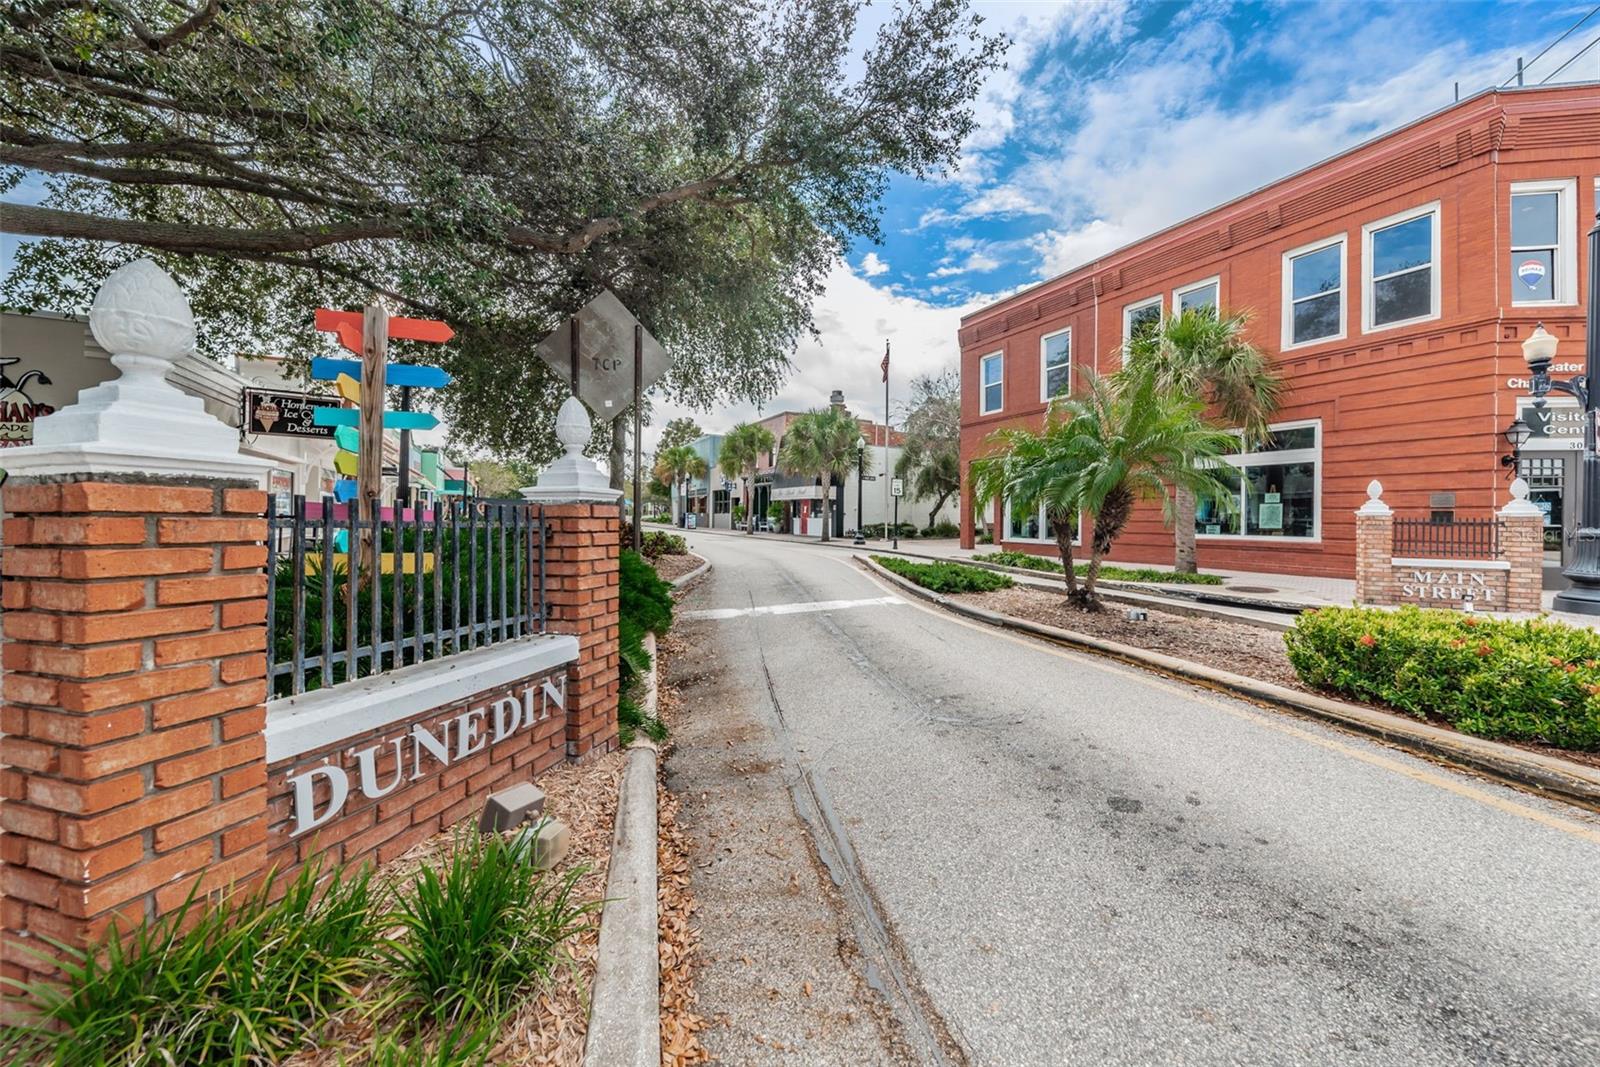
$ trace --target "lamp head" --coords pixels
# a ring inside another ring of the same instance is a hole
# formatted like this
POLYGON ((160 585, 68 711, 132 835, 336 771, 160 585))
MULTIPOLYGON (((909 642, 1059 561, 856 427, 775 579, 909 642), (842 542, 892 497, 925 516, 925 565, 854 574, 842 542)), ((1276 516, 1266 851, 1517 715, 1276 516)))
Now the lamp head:
POLYGON ((1541 321, 1522 344, 1524 358, 1531 372, 1536 375, 1543 374, 1549 367, 1557 350, 1558 339, 1546 331, 1541 321))
POLYGON ((1532 429, 1518 416, 1504 431, 1505 438, 1513 450, 1520 450, 1532 436, 1532 429))

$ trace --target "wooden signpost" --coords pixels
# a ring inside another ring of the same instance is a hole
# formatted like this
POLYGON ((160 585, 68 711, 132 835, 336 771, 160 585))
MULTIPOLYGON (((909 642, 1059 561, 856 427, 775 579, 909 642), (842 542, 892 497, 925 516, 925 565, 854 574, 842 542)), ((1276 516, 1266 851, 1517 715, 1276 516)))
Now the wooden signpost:
MULTIPOLYGON (((410 431, 437 426, 437 418, 425 412, 386 411, 384 406, 386 386, 439 388, 451 383, 451 376, 440 368, 404 364, 388 365, 388 343, 391 338, 443 343, 454 337, 454 331, 443 321, 391 317, 383 304, 376 299, 359 312, 316 309, 314 321, 317 330, 334 333, 345 348, 360 356, 360 361, 322 358, 312 360, 312 376, 319 380, 335 381, 341 397, 358 397, 358 409, 319 408, 314 416, 317 425, 356 429, 358 440, 351 442, 347 433, 336 439, 344 453, 354 452, 353 462, 342 453, 335 461, 342 475, 354 467, 354 492, 336 490, 337 499, 350 501, 361 513, 376 519, 381 505, 384 428, 401 431, 401 475, 404 482, 410 431)), ((370 526, 361 535, 363 562, 375 576, 379 569, 379 548, 370 526)))

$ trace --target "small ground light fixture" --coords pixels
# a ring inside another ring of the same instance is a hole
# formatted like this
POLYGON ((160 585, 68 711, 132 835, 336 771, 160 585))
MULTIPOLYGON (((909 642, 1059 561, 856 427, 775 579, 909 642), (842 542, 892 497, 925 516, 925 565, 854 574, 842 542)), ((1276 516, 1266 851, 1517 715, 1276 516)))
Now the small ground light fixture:
POLYGON ((1127 621, 1134 622, 1143 622, 1148 620, 1147 610, 1140 608, 1128 608, 1125 614, 1127 621))

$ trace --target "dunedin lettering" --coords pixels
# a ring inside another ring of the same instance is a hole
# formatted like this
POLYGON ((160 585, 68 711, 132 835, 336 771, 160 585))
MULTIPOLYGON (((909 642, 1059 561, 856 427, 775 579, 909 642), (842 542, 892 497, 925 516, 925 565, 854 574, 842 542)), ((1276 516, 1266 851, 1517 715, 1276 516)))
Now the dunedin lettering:
MULTIPOLYGON (((376 801, 408 783, 470 757, 550 718, 553 707, 565 712, 566 678, 560 674, 523 690, 520 698, 509 695, 438 723, 437 733, 420 722, 371 746, 346 750, 345 757, 353 757, 356 765, 356 786, 364 797, 376 801), (393 773, 385 780, 379 780, 379 753, 392 748, 393 773), (432 758, 425 766, 424 756, 432 758)), ((286 779, 293 790, 294 827, 291 838, 322 825, 337 816, 349 799, 352 784, 349 772, 341 765, 329 762, 300 770, 286 779), (327 782, 328 794, 325 805, 318 812, 315 798, 318 780, 327 782)))
POLYGON ((1412 570, 1409 581, 1400 584, 1400 595, 1401 599, 1455 601, 1464 600, 1469 594, 1474 601, 1492 603, 1494 599, 1494 589, 1487 585, 1482 574, 1460 571, 1446 571, 1412 570))

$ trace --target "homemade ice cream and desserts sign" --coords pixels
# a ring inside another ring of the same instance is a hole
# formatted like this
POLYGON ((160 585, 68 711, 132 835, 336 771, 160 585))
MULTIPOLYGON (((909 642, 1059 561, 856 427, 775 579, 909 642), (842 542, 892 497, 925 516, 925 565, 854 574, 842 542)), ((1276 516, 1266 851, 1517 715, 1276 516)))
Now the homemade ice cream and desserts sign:
MULTIPOLYGON (((500 697, 455 713, 435 714, 321 756, 325 762, 299 765, 287 777, 292 806, 292 838, 334 821, 356 797, 364 802, 374 802, 408 785, 518 740, 533 745, 542 725, 565 713, 567 676, 563 671, 522 684, 500 697)), ((499 758, 491 753, 486 762, 496 762, 499 758)))

